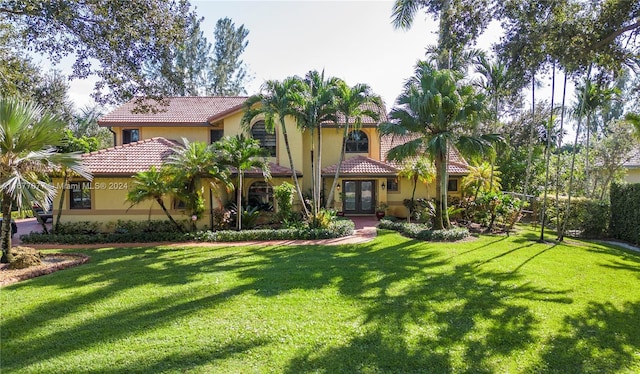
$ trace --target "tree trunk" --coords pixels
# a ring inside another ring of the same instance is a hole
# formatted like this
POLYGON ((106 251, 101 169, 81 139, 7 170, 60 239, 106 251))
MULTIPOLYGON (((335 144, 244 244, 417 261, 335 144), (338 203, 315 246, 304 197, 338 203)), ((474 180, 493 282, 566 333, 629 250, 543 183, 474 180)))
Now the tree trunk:
POLYGON ((163 202, 162 198, 157 198, 156 200, 165 214, 168 218, 177 228, 182 234, 183 230, 179 223, 175 221, 173 217, 170 214, 163 202))
POLYGON ((62 212, 64 206, 64 202, 66 193, 66 187, 68 180, 68 176, 66 168, 64 168, 63 173, 63 179, 60 198, 59 200, 58 209, 56 213, 56 219, 53 228, 53 232, 57 232, 60 224, 62 212))
POLYGON ((318 130, 318 141, 317 162, 317 166, 316 170, 317 176, 317 186, 315 199, 316 201, 316 212, 320 212, 321 202, 321 192, 323 184, 321 173, 322 147, 322 127, 319 123, 318 130))
POLYGON ((312 210, 311 214, 314 219, 317 215, 317 212, 315 204, 316 188, 316 184, 315 161, 315 143, 314 132, 312 128, 310 133, 311 143, 311 149, 310 153, 311 159, 311 170, 312 192, 312 205, 311 203, 312 210))
MULTIPOLYGON (((530 130, 529 139, 529 150, 527 160, 527 164, 525 172, 525 183, 523 192, 525 200, 527 198, 529 186, 531 170, 531 166, 533 155, 533 139, 535 131, 535 71, 532 76, 532 122, 530 130)), ((520 206, 520 213, 522 212, 523 206, 520 206)))
POLYGON ((539 241, 544 243, 545 220, 547 201, 547 194, 549 175, 550 156, 551 150, 551 138, 550 134, 553 129, 554 100, 555 98, 555 60, 552 69, 552 84, 551 105, 551 109, 550 114, 549 123, 547 127, 546 133, 545 162, 545 177, 544 192, 541 216, 541 232, 539 241))
POLYGON ((237 227, 238 231, 242 231, 242 212, 243 214, 242 205, 242 190, 243 178, 243 174, 242 170, 238 167, 238 176, 237 199, 236 205, 237 211, 237 227))
MULTIPOLYGON (((570 171, 568 190, 568 194, 567 205, 564 216, 563 221, 558 233, 558 241, 563 241, 567 223, 568 219, 569 219, 571 207, 572 187, 577 149, 577 145, 581 128, 582 116, 584 108, 584 104, 587 97, 588 84, 585 84, 585 90, 584 88, 582 103, 579 109, 577 126, 576 131, 576 135, 574 140, 572 157, 570 171)), ((590 78, 590 74, 592 69, 592 64, 590 64, 587 73, 587 77, 586 81, 588 82, 590 78)))
MULTIPOLYGON (((558 152, 557 158, 556 175, 556 191, 555 198, 557 222, 556 223, 556 229, 559 230, 560 226, 560 217, 559 190, 560 170, 561 156, 562 158, 561 152, 558 152)), ((560 123, 560 128, 558 142, 558 149, 560 149, 562 145, 563 129, 564 122, 565 104, 566 94, 567 80, 567 76, 566 71, 564 75, 564 80, 562 102, 561 114, 560 123)))
POLYGON ((447 228, 449 227, 447 211, 447 171, 446 156, 440 150, 436 156, 435 160, 436 172, 436 193, 437 197, 436 206, 436 215, 434 225, 434 229, 438 230, 447 228))
POLYGON ((2 206, 2 211, 3 219, 1 228, 2 252, 2 256, 0 259, 0 263, 9 263, 12 259, 12 255, 10 254, 10 250, 12 246, 11 239, 12 230, 11 229, 11 217, 12 199, 11 195, 7 193, 3 193, 2 206))
POLYGON ((348 135, 349 127, 349 120, 346 116, 346 121, 345 128, 343 134, 341 151, 337 169, 335 173, 334 178, 325 206, 328 209, 330 209, 334 199, 335 190, 337 185, 341 167, 343 161, 345 156, 346 150, 346 139, 348 135))
POLYGON ((308 218, 309 214, 305 204, 304 199, 300 185, 298 179, 293 160, 289 142, 288 135, 286 128, 285 122, 283 117, 280 117, 281 126, 284 140, 287 153, 289 159, 290 167, 292 171, 294 183, 299 198, 302 205, 302 208, 306 218, 308 218))

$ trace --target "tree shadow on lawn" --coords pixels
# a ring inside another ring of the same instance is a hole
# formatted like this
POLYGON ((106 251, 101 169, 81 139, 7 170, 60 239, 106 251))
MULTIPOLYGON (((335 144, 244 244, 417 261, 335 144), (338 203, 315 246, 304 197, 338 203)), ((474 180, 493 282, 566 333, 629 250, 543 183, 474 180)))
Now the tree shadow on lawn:
POLYGON ((637 372, 640 368, 640 307, 640 302, 630 303, 625 303, 621 309, 608 302, 604 303, 590 302, 585 311, 577 315, 565 317, 563 327, 558 334, 550 339, 546 344, 548 348, 542 355, 543 360, 537 367, 531 368, 531 372, 576 373, 613 373, 624 369, 637 372))
POLYGON ((609 257, 618 257, 615 259, 611 260, 607 263, 600 264, 601 266, 610 269, 627 271, 635 273, 640 277, 640 253, 627 249, 619 247, 614 244, 602 244, 598 243, 597 245, 590 245, 587 251, 591 252, 606 255, 609 257))
POLYGON ((398 235, 379 232, 381 240, 366 245, 334 247, 285 247, 253 250, 268 259, 264 266, 240 271, 242 277, 251 280, 261 296, 270 297, 298 289, 317 289, 334 286, 338 288, 341 295, 352 299, 363 309, 364 319, 360 322, 361 333, 353 333, 348 344, 319 349, 323 343, 301 348, 287 368, 288 373, 311 372, 360 372, 364 371, 413 372, 447 372, 458 371, 493 372, 490 361, 525 348, 534 341, 533 330, 537 321, 532 312, 517 302, 522 299, 553 303, 571 303, 565 292, 532 286, 515 273, 505 273, 482 269, 477 262, 455 265, 445 258, 446 252, 428 249, 433 244, 408 239, 395 243, 391 240, 384 240, 385 235, 398 235), (385 247, 380 243, 394 243, 385 247))
MULTIPOLYGON (((90 347, 134 335, 174 321, 204 308, 210 308, 234 296, 253 289, 250 285, 217 290, 213 286, 211 293, 193 299, 185 298, 181 288, 141 301, 137 298, 132 306, 109 305, 115 312, 85 319, 70 328, 58 329, 46 335, 28 336, 32 331, 56 324, 58 320, 101 304, 121 292, 127 292, 139 286, 154 285, 165 287, 179 286, 192 281, 205 269, 219 266, 223 269, 231 269, 244 266, 235 263, 243 257, 244 253, 231 253, 215 257, 206 256, 206 248, 189 248, 182 250, 194 256, 202 256, 202 261, 183 261, 184 253, 176 258, 172 256, 175 249, 151 248, 136 248, 112 248, 88 252, 92 258, 89 264, 50 276, 40 277, 31 282, 58 289, 65 295, 54 301, 49 301, 15 318, 4 318, 0 326, 0 337, 3 343, 2 356, 2 367, 6 370, 19 370, 38 362, 76 351, 80 352, 90 347), (80 286, 89 287, 89 292, 75 293, 80 286)), ((223 351, 233 354, 248 347, 266 344, 265 340, 230 342, 223 351)), ((24 287, 33 287, 32 283, 19 283, 6 288, 17 291, 24 287)), ((186 364, 168 356, 168 362, 177 362, 181 368, 186 364)), ((130 369, 134 371, 147 370, 134 365, 130 369)))

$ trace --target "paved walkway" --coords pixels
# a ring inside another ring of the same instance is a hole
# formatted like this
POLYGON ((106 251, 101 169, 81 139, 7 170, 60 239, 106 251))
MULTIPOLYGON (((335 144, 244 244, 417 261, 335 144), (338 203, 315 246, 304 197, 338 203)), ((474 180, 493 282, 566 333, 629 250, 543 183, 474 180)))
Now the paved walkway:
MULTIPOLYGON (((365 243, 373 240, 376 236, 376 229, 378 222, 374 216, 355 216, 349 218, 355 223, 355 230, 353 235, 345 237, 333 239, 309 240, 294 240, 262 241, 239 242, 225 243, 193 243, 197 245, 217 245, 232 246, 255 245, 311 245, 315 244, 328 245, 354 244, 365 243)), ((22 244, 18 236, 32 232, 42 232, 42 228, 35 218, 16 220, 18 231, 12 242, 14 246, 22 244)), ((106 246, 116 246, 120 247, 127 246, 140 246, 142 243, 109 243, 111 244, 91 245, 64 245, 66 246, 55 245, 56 248, 97 248, 106 246)), ((50 247, 53 245, 31 245, 38 248, 50 247)), ((149 245, 163 245, 168 243, 145 243, 149 245)), ((171 245, 179 246, 184 245, 184 243, 176 243, 171 245)), ((47 227, 51 230, 51 223, 47 223, 47 227)))

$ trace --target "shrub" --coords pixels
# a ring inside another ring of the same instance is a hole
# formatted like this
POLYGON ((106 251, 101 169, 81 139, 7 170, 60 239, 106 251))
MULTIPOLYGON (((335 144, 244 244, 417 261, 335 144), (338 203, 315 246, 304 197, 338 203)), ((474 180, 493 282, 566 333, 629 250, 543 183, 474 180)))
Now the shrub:
POLYGON ((96 234, 103 231, 102 223, 93 221, 80 221, 78 222, 73 222, 61 223, 55 227, 55 233, 63 235, 72 234, 96 234))
POLYGON ((283 183, 275 187, 274 188, 274 198, 276 202, 278 210, 277 211, 277 217, 279 221, 282 221, 290 219, 292 215, 292 210, 293 198, 295 190, 295 187, 291 184, 287 182, 283 182, 283 183))
POLYGON ((211 229, 214 231, 223 230, 231 228, 233 221, 232 212, 224 208, 217 208, 212 211, 213 221, 213 226, 211 229))
POLYGON ((465 228, 457 228, 446 230, 431 230, 427 225, 416 223, 398 222, 394 222, 384 219, 380 221, 379 228, 392 230, 400 232, 403 235, 412 238, 428 241, 454 241, 463 239, 469 236, 469 231, 465 228))
MULTIPOLYGON (((604 237, 608 235, 610 216, 610 206, 608 202, 594 199, 589 199, 582 197, 572 197, 571 204, 570 213, 565 227, 566 231, 578 232, 581 237, 593 238, 604 237)), ((556 206, 556 201, 554 197, 548 197, 545 212, 545 221, 548 226, 557 229, 557 222, 558 212, 556 206)), ((560 209, 563 215, 566 211, 567 196, 559 199, 560 205, 560 209)), ((540 212, 542 208, 542 198, 534 205, 534 211, 540 212)))
POLYGON ((636 184, 622 185, 614 184, 611 186, 610 199, 610 235, 615 238, 623 240, 640 245, 640 184, 636 184))

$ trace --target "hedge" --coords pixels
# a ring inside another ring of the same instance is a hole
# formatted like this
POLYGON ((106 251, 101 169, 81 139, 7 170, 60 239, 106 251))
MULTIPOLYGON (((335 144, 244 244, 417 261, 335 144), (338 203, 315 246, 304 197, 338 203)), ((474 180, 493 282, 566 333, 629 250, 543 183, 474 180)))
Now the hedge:
POLYGON ((638 184, 628 184, 626 185, 612 184, 610 193, 611 209, 610 232, 611 237, 629 242, 640 246, 640 183, 638 184))
MULTIPOLYGON (((600 238, 607 237, 609 233, 610 211, 611 211, 609 202, 581 197, 572 197, 571 203, 570 214, 565 228, 567 232, 576 232, 579 236, 587 238, 600 238)), ((557 229, 557 218, 558 214, 554 197, 550 196, 547 199, 545 218, 548 227, 557 229)), ((567 197, 559 197, 561 213, 564 214, 567 204, 567 197)), ((538 199, 533 210, 540 213, 543 199, 538 199)), ((541 219, 540 214, 538 214, 538 219, 541 219)))
MULTIPOLYGON (((168 242, 180 242, 191 241, 214 242, 258 241, 275 240, 305 240, 332 239, 352 235, 355 228, 354 224, 350 219, 333 221, 328 229, 311 229, 307 228, 285 229, 276 230, 272 229, 233 231, 229 230, 219 231, 201 231, 193 233, 133 231, 121 230, 109 233, 90 233, 82 232, 75 234, 66 233, 56 234, 31 233, 20 237, 24 244, 92 244, 125 243, 168 242)), ((85 223, 79 226, 88 227, 92 231, 96 226, 85 223)), ((136 227, 135 224, 126 225, 121 222, 120 226, 136 227)))
POLYGON ((446 230, 433 230, 428 228, 425 224, 402 222, 382 219, 378 227, 382 229, 387 229, 397 231, 403 235, 408 237, 426 241, 455 241, 463 239, 471 235, 470 234, 467 228, 457 228, 446 230))

